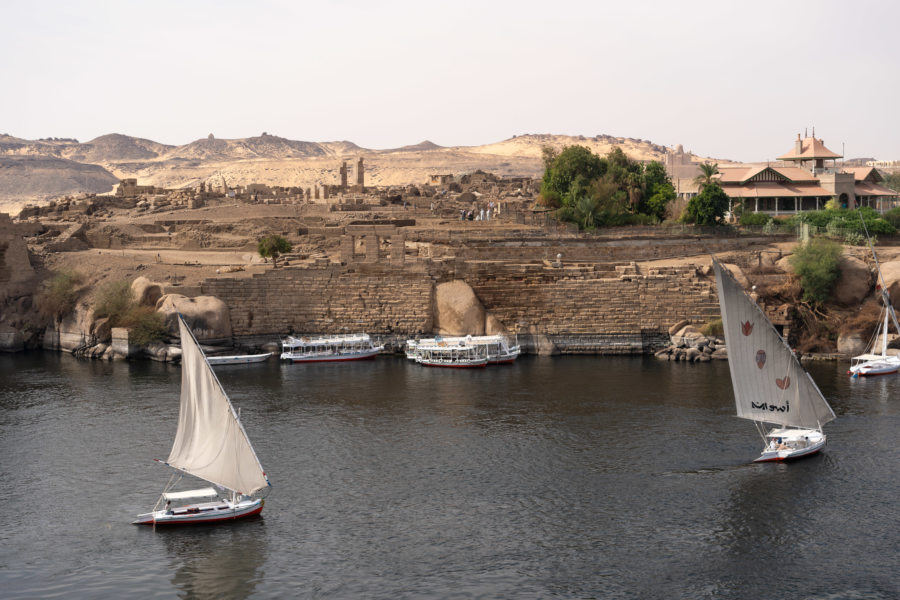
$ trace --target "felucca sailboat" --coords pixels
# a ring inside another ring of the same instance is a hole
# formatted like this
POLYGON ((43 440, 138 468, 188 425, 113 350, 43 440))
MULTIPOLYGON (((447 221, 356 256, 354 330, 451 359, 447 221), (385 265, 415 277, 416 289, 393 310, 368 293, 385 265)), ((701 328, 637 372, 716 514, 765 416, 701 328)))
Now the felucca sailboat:
POLYGON ((265 500, 253 495, 271 485, 253 449, 237 414, 183 317, 178 314, 182 351, 182 373, 180 409, 176 436, 166 465, 206 481, 228 492, 222 495, 213 487, 173 492, 174 474, 152 512, 139 515, 134 524, 160 525, 201 524, 234 520, 260 514, 265 500), (182 504, 173 507, 172 501, 182 504), (164 500, 166 506, 158 508, 164 500))
POLYGON ((756 303, 745 292, 730 273, 714 257, 713 261, 737 412, 737 416, 754 421, 764 441, 764 450, 754 462, 786 460, 814 454, 824 447, 826 439, 821 426, 835 418, 833 411, 812 379, 802 367, 793 352, 756 303), (775 426, 766 432, 767 425, 775 426))

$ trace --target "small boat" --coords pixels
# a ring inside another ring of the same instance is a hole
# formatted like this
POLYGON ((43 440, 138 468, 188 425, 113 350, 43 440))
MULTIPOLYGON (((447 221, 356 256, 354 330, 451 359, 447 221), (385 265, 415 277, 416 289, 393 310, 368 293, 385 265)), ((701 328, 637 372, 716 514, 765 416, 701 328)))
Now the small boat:
POLYGON ((522 352, 519 344, 510 344, 508 338, 502 335, 482 336, 469 336, 458 336, 427 338, 418 340, 412 339, 406 340, 406 357, 411 360, 417 360, 419 346, 423 344, 430 345, 440 342, 444 342, 452 344, 458 344, 462 342, 473 345, 486 345, 488 364, 512 364, 522 352))
POLYGON ((260 354, 249 355, 215 356, 207 357, 207 361, 211 366, 222 365, 247 364, 263 362, 269 358, 272 354, 272 352, 260 354))
POLYGON ((735 401, 737 416, 754 421, 764 441, 763 452, 754 462, 781 461, 808 456, 821 450, 827 441, 821 426, 835 418, 834 412, 810 376, 803 368, 792 350, 775 329, 760 307, 747 294, 728 271, 714 257, 713 261, 735 401), (766 423, 778 426, 766 432, 766 423))
POLYGON ((182 374, 180 408, 177 431, 169 457, 163 464, 208 482, 228 492, 222 495, 212 487, 172 492, 176 482, 170 481, 151 512, 138 515, 133 524, 160 525, 188 525, 220 523, 257 515, 263 510, 264 499, 254 495, 271 485, 252 447, 240 419, 183 317, 178 315, 182 350, 182 374))
POLYGON ((883 278, 874 248, 869 239, 869 244, 875 261, 877 276, 877 282, 876 289, 880 294, 883 306, 882 310, 883 324, 879 329, 881 340, 880 354, 875 354, 875 346, 878 341, 878 335, 874 336, 867 348, 865 353, 851 358, 851 365, 847 373, 852 377, 883 375, 897 373, 900 368, 900 356, 887 354, 889 327, 889 317, 897 331, 900 332, 900 327, 883 278))
POLYGON ((416 362, 426 366, 460 368, 471 368, 484 367, 488 365, 487 346, 479 344, 468 344, 464 341, 459 342, 437 341, 438 342, 424 343, 420 342, 417 346, 417 353, 416 362))
POLYGON ((375 346, 367 334, 350 335, 309 338, 304 337, 298 338, 290 336, 283 341, 281 359, 294 363, 317 362, 338 362, 369 359, 374 358, 383 349, 383 345, 375 346))

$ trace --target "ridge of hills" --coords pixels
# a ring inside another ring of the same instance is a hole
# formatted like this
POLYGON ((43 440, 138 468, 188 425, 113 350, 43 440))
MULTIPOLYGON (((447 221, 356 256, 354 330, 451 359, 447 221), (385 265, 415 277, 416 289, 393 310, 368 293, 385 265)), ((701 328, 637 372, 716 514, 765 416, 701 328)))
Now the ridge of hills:
POLYGON ((425 183, 431 174, 457 174, 481 169, 505 177, 539 177, 543 173, 542 150, 546 145, 558 149, 577 143, 602 156, 617 146, 635 160, 664 160, 667 149, 648 140, 599 135, 593 137, 527 133, 487 145, 444 147, 427 140, 417 144, 382 150, 363 148, 350 141, 316 142, 292 140, 267 133, 249 138, 220 139, 210 135, 182 145, 170 145, 113 132, 86 142, 63 138, 28 140, 5 134, 0 135, 0 206, 16 201, 38 201, 71 194, 111 192, 118 179, 136 178, 140 184, 171 188, 189 187, 210 180, 236 185, 259 183, 271 185, 311 187, 339 183, 341 162, 346 160, 353 169, 357 158, 364 158, 366 185, 399 186, 425 183))

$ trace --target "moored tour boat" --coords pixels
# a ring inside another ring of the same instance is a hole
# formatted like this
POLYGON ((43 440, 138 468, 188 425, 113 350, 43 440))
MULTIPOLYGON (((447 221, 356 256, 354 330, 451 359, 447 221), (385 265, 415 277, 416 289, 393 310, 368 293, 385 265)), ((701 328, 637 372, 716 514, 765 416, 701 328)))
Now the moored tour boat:
POLYGON ((821 426, 835 418, 833 411, 811 377, 802 367, 793 352, 759 307, 745 292, 730 273, 714 257, 713 262, 728 354, 728 360, 734 392, 737 416, 754 421, 764 441, 763 452, 754 462, 781 461, 811 455, 821 450, 827 441, 821 426), (766 423, 778 426, 766 432, 766 423))
POLYGON ((163 464, 213 484, 229 492, 223 497, 212 487, 174 492, 171 479, 152 512, 140 514, 133 524, 162 525, 188 525, 221 523, 260 514, 265 499, 253 496, 270 485, 237 414, 183 317, 178 315, 182 350, 182 380, 178 426, 170 455, 163 464), (167 502, 163 508, 159 509, 161 501, 167 502), (191 502, 199 499, 208 500, 204 502, 191 502), (173 502, 188 502, 173 506, 173 502))
POLYGON ((383 345, 375 346, 368 334, 357 334, 355 335, 332 336, 312 338, 290 336, 283 341, 281 359, 294 363, 315 362, 338 362, 369 359, 374 358, 383 349, 383 345))
POLYGON ((455 336, 428 338, 418 340, 410 339, 406 341, 406 357, 411 360, 417 360, 419 345, 433 345, 440 342, 451 344, 486 345, 487 360, 488 364, 513 364, 522 351, 518 344, 511 344, 507 338, 501 335, 483 336, 469 336, 455 336))
POLYGON ((443 341, 418 344, 416 362, 425 366, 459 368, 472 368, 485 367, 488 363, 487 346, 483 345, 468 344, 464 341, 454 343, 443 341))

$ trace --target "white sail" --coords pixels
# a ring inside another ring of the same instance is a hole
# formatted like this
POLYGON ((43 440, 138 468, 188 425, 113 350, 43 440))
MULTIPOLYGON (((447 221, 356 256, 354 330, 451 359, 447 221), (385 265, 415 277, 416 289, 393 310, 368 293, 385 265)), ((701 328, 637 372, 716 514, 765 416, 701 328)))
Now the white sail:
POLYGON ((205 358, 192 333, 179 314, 179 321, 182 351, 182 381, 178 429, 167 464, 215 484, 245 495, 250 495, 268 485, 268 481, 242 426, 227 396, 205 358))
POLYGON ((787 426, 817 429, 836 417, 816 385, 760 308, 744 291, 731 274, 713 259, 730 369, 738 417, 787 426))

